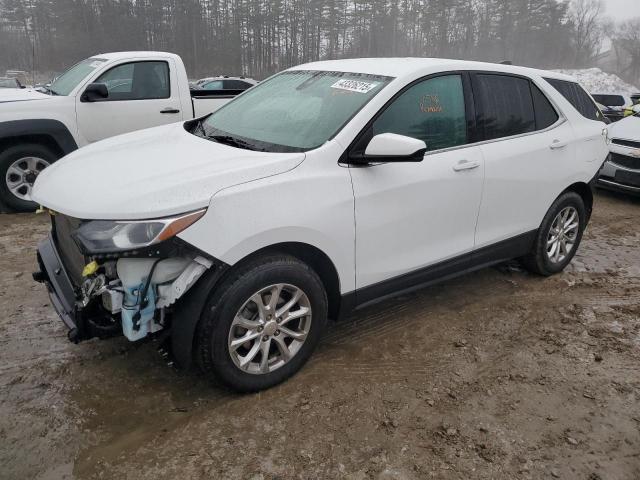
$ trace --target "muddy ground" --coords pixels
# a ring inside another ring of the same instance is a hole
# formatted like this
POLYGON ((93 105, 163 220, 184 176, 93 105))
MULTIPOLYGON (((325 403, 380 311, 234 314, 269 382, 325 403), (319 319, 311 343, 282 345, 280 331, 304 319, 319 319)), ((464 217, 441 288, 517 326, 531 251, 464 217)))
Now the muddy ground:
POLYGON ((122 339, 69 344, 62 323, 56 318, 43 287, 32 281, 35 242, 48 230, 47 217, 31 215, 0 215, 0 479, 116 478, 121 479, 209 478, 256 479, 322 478, 369 479, 639 479, 640 467, 640 201, 603 192, 597 196, 593 219, 576 259, 565 273, 548 279, 523 273, 514 264, 485 270, 360 311, 349 321, 331 326, 314 357, 301 373, 281 386, 259 394, 240 396, 218 389, 196 373, 178 372, 164 364, 153 343, 132 344, 122 339))

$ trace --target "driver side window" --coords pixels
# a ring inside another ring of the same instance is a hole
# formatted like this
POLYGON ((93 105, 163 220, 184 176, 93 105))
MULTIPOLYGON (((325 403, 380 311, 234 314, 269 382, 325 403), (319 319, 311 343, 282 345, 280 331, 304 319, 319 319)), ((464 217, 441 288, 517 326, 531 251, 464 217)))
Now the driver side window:
POLYGON ((170 98, 169 68, 167 62, 161 61, 146 61, 121 64, 112 68, 100 76, 95 82, 105 84, 110 96, 104 101, 133 100, 170 98))
POLYGON ((466 115, 463 85, 461 76, 456 74, 436 77, 421 82, 411 87, 394 100, 392 104, 376 119, 373 125, 373 135, 384 133, 393 133, 423 140, 426 144, 429 151, 467 144, 466 115))

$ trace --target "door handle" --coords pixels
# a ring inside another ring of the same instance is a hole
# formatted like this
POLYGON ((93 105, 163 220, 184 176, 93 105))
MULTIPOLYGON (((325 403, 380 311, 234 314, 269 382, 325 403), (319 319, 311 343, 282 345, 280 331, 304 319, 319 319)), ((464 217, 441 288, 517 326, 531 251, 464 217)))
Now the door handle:
POLYGON ((549 146, 551 150, 560 149, 566 147, 568 144, 568 142, 563 142, 559 140, 555 139, 557 140, 554 140, 550 146, 549 146))
POLYGON ((180 113, 180 110, 175 108, 167 107, 160 111, 160 113, 165 114, 173 114, 180 113))
POLYGON ((462 160, 457 163, 457 164, 453 166, 453 170, 457 172, 460 171, 469 170, 477 168, 480 166, 480 163, 478 162, 473 161, 473 162, 466 160, 462 160))

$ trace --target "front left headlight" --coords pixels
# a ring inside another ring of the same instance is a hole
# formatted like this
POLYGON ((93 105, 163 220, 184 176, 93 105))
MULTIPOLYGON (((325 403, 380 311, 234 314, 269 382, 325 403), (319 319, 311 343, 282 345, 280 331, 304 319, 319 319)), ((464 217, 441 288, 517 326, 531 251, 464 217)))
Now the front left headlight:
POLYGON ((85 223, 73 234, 77 241, 83 246, 85 251, 92 254, 113 253, 144 248, 159 243, 176 235, 194 223, 204 215, 206 209, 178 216, 165 218, 139 221, 119 221, 99 220, 89 221, 85 223))

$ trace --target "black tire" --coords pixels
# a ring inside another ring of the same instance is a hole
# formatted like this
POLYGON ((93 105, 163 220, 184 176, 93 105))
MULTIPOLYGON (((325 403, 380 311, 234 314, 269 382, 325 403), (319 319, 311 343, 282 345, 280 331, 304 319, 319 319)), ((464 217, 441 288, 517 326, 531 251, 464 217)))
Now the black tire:
POLYGON ((34 211, 39 206, 34 202, 28 201, 13 194, 10 190, 7 184, 7 171, 12 164, 21 158, 26 157, 36 157, 41 159, 50 164, 54 163, 59 158, 58 154, 47 147, 43 145, 34 143, 25 143, 11 146, 0 152, 0 202, 4 204, 7 208, 13 211, 22 212, 34 211))
POLYGON ((296 258, 285 255, 275 255, 255 259, 237 268, 211 292, 205 302, 197 332, 196 343, 196 358, 202 370, 226 386, 240 392, 251 392, 269 388, 286 380, 298 371, 307 361, 318 344, 327 321, 327 298, 324 286, 315 271, 296 258), (305 293, 311 308, 311 319, 309 331, 304 342, 288 362, 271 372, 258 374, 245 372, 233 362, 229 349, 228 341, 233 319, 248 299, 255 293, 268 286, 280 283, 294 285, 305 293))
POLYGON ((587 221, 587 217, 585 205, 581 196, 574 192, 566 192, 555 201, 546 214, 538 231, 532 250, 523 260, 524 265, 531 271, 540 275, 549 276, 561 272, 572 260, 580 244, 587 221), (550 259, 547 250, 547 243, 553 223, 557 216, 568 207, 573 207, 577 213, 579 224, 577 228, 576 234, 573 246, 564 259, 555 262, 550 259))

